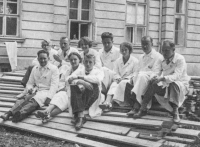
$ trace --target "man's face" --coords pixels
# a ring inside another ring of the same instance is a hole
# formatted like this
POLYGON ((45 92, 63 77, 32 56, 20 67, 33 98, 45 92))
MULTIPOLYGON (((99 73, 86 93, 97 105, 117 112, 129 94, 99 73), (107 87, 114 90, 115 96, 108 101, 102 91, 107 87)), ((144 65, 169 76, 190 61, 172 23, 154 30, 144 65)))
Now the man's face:
POLYGON ((152 48, 150 47, 152 47, 152 43, 151 43, 150 39, 145 39, 147 40, 142 40, 141 42, 143 51, 147 54, 151 52, 152 48))
POLYGON ((60 40, 60 46, 63 51, 67 51, 69 48, 69 41, 67 39, 64 39, 60 40))
POLYGON ((113 44, 113 40, 110 39, 112 38, 104 38, 102 41, 103 47, 104 45, 104 50, 107 52, 112 48, 113 44))
POLYGON ((121 48, 120 46, 120 51, 123 57, 128 57, 130 54, 129 49, 127 47, 123 46, 121 48))
POLYGON ((162 53, 164 58, 167 59, 168 59, 173 56, 174 52, 174 49, 168 45, 164 44, 162 48, 162 53))
POLYGON ((47 42, 43 42, 42 45, 42 49, 46 51, 49 51, 50 46, 49 45, 47 42))
POLYGON ((46 66, 49 60, 49 58, 46 53, 40 53, 38 57, 38 60, 40 64, 40 66, 44 67, 45 66, 46 66))
POLYGON ((91 71, 92 70, 95 63, 94 58, 85 58, 84 60, 84 64, 86 71, 91 71))

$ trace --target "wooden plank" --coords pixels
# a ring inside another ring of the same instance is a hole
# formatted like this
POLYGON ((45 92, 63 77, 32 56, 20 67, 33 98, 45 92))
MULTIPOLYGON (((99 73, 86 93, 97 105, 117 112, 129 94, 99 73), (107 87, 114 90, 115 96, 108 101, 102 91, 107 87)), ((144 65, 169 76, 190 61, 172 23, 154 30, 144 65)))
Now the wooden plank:
POLYGON ((17 99, 13 98, 5 98, 0 96, 0 101, 5 102, 16 102, 17 99))
POLYGON ((15 104, 11 102, 6 102, 0 101, 0 107, 8 107, 10 108, 15 104))
POLYGON ((6 94, 20 94, 21 92, 22 91, 18 91, 6 90, 0 90, 0 95, 1 93, 6 94))
POLYGON ((189 129, 177 128, 179 129, 175 129, 177 130, 170 133, 173 135, 178 135, 179 137, 179 135, 187 137, 191 137, 195 138, 193 137, 198 138, 200 137, 200 130, 195 130, 189 129))
POLYGON ((0 115, 1 115, 5 112, 9 111, 10 109, 11 108, 1 107, 0 106, 0 110, 1 114, 0 115))
POLYGON ((4 77, 0 77, 0 80, 6 81, 10 81, 19 82, 22 80, 22 77, 12 76, 2 76, 4 77))
POLYGON ((21 85, 21 83, 19 82, 6 81, 1 81, 0 79, 0 84, 8 84, 17 85, 21 85))
POLYGON ((174 136, 165 136, 164 139, 168 141, 179 142, 180 143, 191 144, 195 142, 195 140, 194 139, 182 138, 174 136))
POLYGON ((54 138, 64 140, 68 142, 77 143, 81 145, 92 147, 114 147, 111 145, 109 145, 95 141, 78 137, 76 137, 76 134, 69 133, 64 131, 61 131, 53 129, 43 127, 29 124, 23 123, 13 123, 10 121, 3 122, 1 119, 0 124, 4 126, 16 128, 22 130, 27 131, 41 135, 43 135, 54 138))
POLYGON ((24 77, 25 73, 13 72, 4 72, 3 75, 13 76, 17 76, 24 77))
POLYGON ((138 137, 139 133, 137 132, 131 131, 126 135, 129 137, 133 137, 134 138, 138 137))
POLYGON ((1 97, 8 98, 14 98, 18 95, 16 94, 12 95, 14 94, 1 94, 1 97))
POLYGON ((163 143, 163 147, 165 145, 171 147, 186 147, 188 145, 184 144, 175 142, 167 141, 163 143))
POLYGON ((4 87, 0 86, 0 89, 3 90, 8 90, 21 91, 21 93, 24 89, 25 88, 12 87, 4 87))

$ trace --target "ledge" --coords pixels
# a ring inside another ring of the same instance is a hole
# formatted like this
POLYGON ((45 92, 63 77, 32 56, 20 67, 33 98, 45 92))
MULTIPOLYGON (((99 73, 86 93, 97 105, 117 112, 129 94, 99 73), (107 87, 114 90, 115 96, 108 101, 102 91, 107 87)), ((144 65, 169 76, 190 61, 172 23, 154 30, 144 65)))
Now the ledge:
POLYGON ((0 42, 4 42, 2 43, 8 42, 12 42, 16 41, 18 43, 23 43, 25 40, 25 38, 21 38, 9 37, 0 37, 0 42))

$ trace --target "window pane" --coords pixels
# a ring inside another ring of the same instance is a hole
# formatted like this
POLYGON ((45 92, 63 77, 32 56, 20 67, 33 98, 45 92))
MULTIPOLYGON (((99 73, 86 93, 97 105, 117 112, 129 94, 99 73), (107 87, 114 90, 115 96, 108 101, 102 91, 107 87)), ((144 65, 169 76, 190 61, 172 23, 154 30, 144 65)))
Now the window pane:
POLYGON ((77 19, 78 18, 77 14, 78 16, 78 11, 76 10, 72 10, 71 8, 70 13, 70 17, 68 18, 73 19, 77 19))
POLYGON ((0 2, 0 13, 3 13, 3 2, 0 2))
POLYGON ((175 21, 175 44, 178 45, 184 45, 184 33, 185 23, 184 16, 179 17, 181 18, 176 18, 175 21))
POLYGON ((185 13, 185 2, 187 1, 183 0, 176 0, 176 13, 185 13))
POLYGON ((3 17, 0 17, 0 35, 2 35, 3 25, 3 17))
POLYGON ((144 26, 145 22, 145 10, 146 12, 145 8, 146 9, 145 5, 138 5, 137 14, 137 24, 143 24, 144 26))
POLYGON ((6 20, 6 35, 17 35, 17 18, 7 17, 6 20))
POLYGON ((89 20, 89 11, 82 11, 81 19, 84 20, 89 20))
POLYGON ((135 24, 135 11, 136 13, 135 9, 136 9, 135 5, 133 5, 127 4, 127 11, 126 22, 128 23, 135 24))
POLYGON ((88 37, 88 28, 89 28, 88 24, 81 24, 81 37, 86 37, 84 36, 88 37))
POLYGON ((78 8, 78 0, 70 0, 70 8, 78 8))
POLYGON ((7 3, 6 14, 17 14, 17 3, 7 3))
POLYGON ((79 24, 76 22, 71 22, 70 31, 70 39, 79 39, 79 24))
POLYGON ((145 31, 145 28, 137 28, 136 40, 136 44, 141 44, 141 39, 145 34, 144 35, 145 31))
POLYGON ((90 0, 82 0, 82 9, 89 9, 90 7, 90 0))
POLYGON ((133 27, 127 27, 126 30, 126 41, 131 42, 133 42, 133 27))

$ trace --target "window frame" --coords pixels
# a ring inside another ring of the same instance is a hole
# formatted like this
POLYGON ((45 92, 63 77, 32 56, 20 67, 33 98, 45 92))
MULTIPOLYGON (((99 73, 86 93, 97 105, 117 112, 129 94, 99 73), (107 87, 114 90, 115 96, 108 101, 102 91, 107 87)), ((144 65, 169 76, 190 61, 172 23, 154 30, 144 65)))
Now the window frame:
POLYGON ((175 0, 174 13, 174 40, 173 38, 176 47, 186 47, 187 33, 187 25, 188 11, 188 0, 185 0, 185 13, 178 13, 176 12, 176 8, 177 0, 175 0), (183 33, 184 35, 183 44, 180 45, 176 44, 175 40, 176 41, 175 35, 176 37, 176 18, 180 17, 183 16, 184 16, 184 28, 183 33))
MULTIPOLYGON (((133 32, 137 32, 137 28, 144 28, 144 35, 147 35, 148 33, 148 24, 149 14, 148 16, 149 12, 148 14, 149 10, 149 5, 148 0, 145 1, 147 2, 135 1, 136 2, 128 1, 126 3, 126 7, 125 20, 125 40, 127 40, 127 36, 126 32, 128 27, 133 28, 133 30, 132 28, 133 32), (135 24, 129 23, 126 22, 127 20, 127 9, 128 5, 134 5, 136 6, 135 13, 136 15, 135 20, 135 24), (137 15, 138 5, 144 5, 145 7, 145 13, 144 18, 145 16, 144 24, 137 24, 137 15)), ((137 43, 136 37, 137 35, 137 33, 134 33, 134 36, 130 37, 133 39, 131 39, 131 43, 136 46, 141 46, 141 43, 137 43)), ((133 34, 132 32, 131 34, 133 34)))
POLYGON ((1 2, 3 2, 3 7, 4 13, 0 13, 0 16, 3 17, 3 22, 2 26, 3 24, 2 31, 2 36, 0 33, 0 38, 18 38, 20 35, 20 18, 21 20, 20 15, 20 2, 22 1, 18 0, 17 1, 17 3, 15 2, 10 1, 10 2, 7 0, 4 0, 0 1, 1 2), (16 23, 17 23, 16 30, 16 35, 6 35, 6 31, 7 27, 6 22, 7 17, 13 18, 17 18, 16 23), (16 3, 17 5, 17 14, 6 14, 5 12, 7 4, 8 3, 16 3))
POLYGON ((79 23, 79 34, 77 38, 78 39, 74 41, 80 40, 81 36, 80 38, 81 33, 80 35, 81 31, 80 26, 82 24, 88 24, 88 37, 91 38, 92 36, 93 21, 93 17, 94 17, 92 12, 94 8, 94 0, 90 0, 89 9, 89 20, 81 20, 82 13, 83 12, 81 11, 85 9, 82 9, 82 3, 83 0, 78 0, 78 5, 77 12, 78 10, 77 14, 77 16, 78 14, 77 19, 70 19, 70 0, 68 2, 68 15, 69 13, 68 18, 68 35, 71 41, 72 40, 70 35, 71 33, 71 23, 74 22, 79 23))

